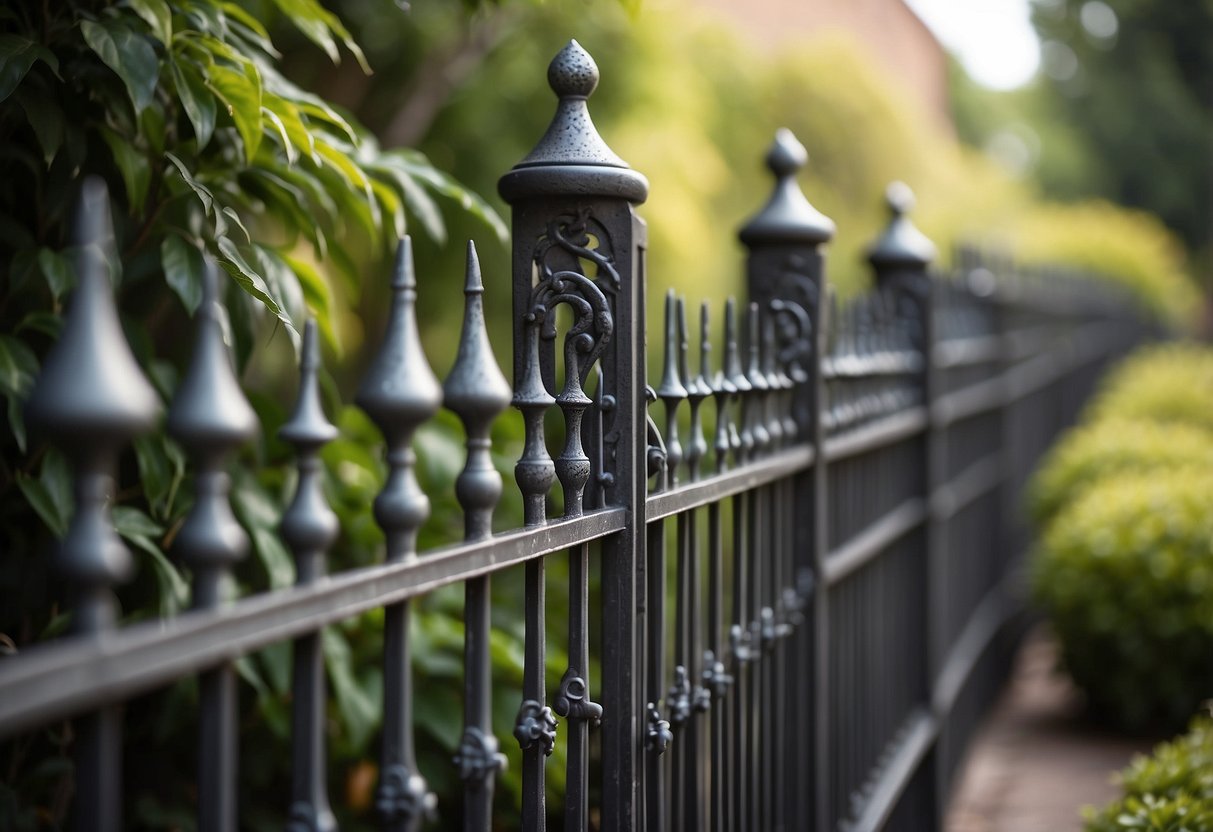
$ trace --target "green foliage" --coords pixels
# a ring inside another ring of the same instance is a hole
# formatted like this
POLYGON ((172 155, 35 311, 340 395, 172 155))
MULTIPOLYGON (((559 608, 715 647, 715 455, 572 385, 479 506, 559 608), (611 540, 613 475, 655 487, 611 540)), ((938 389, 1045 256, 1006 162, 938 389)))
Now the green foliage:
POLYGON ((1042 40, 1044 83, 1069 122, 1081 136, 1087 154, 1092 160, 1096 192, 1114 200, 1155 213, 1183 236, 1191 248, 1207 250, 1212 242, 1209 219, 1213 206, 1213 156, 1209 152, 1209 137, 1213 129, 1213 103, 1207 93, 1213 83, 1213 56, 1207 46, 1213 39, 1213 5, 1205 0, 1179 4, 1162 0, 1101 0, 1095 22, 1089 3, 1037 0, 1033 6, 1033 22, 1042 40), (1109 16, 1114 23, 1110 33, 1106 28, 1109 16))
POLYGON ((1032 520, 1038 528, 1044 528, 1057 513, 1096 483, 1125 474, 1152 474, 1165 477, 1170 471, 1187 466, 1213 471, 1213 434, 1199 428, 1183 424, 1162 424, 1142 419, 1132 420, 1111 417, 1080 426, 1065 435, 1049 452, 1029 483, 1028 498, 1032 520))
POLYGON ((1150 756, 1139 756, 1120 774, 1123 796, 1100 810, 1087 809, 1085 832, 1122 832, 1127 829, 1145 832, 1213 832, 1213 721, 1206 716, 1193 720, 1188 732, 1169 742, 1158 745, 1150 756))
POLYGON ((1095 420, 1110 418, 1150 421, 1165 425, 1189 425, 1213 433, 1213 351, 1206 346, 1192 342, 1179 342, 1146 348, 1138 351, 1119 365, 1106 379, 1084 418, 1095 420))
MULTIPOLYGON (((278 0, 253 8, 222 0, 19 3, 0 11, 0 141, 6 161, 0 192, 0 389, 6 403, 0 436, 0 534, 8 552, 0 566, 0 634, 18 649, 64 630, 62 587, 46 567, 52 541, 64 533, 72 510, 71 475, 64 456, 45 446, 21 413, 43 357, 59 334, 61 310, 75 280, 70 224, 80 178, 91 173, 107 180, 113 208, 116 258, 110 266, 127 339, 164 402, 170 401, 189 348, 190 319, 200 302, 204 251, 227 271, 228 335, 263 431, 233 470, 233 505, 250 538, 252 555, 237 571, 242 594, 293 583, 294 562, 276 534, 282 508, 295 487, 289 450, 275 438, 289 400, 296 336, 306 315, 315 316, 330 352, 351 351, 364 278, 407 230, 443 241, 448 218, 470 222, 501 240, 505 227, 490 206, 412 149, 383 150, 354 117, 291 82, 281 70, 269 23, 287 24, 336 62, 343 47, 366 72, 366 60, 340 21, 313 0, 278 0)), ((113 516, 118 532, 134 552, 138 575, 118 592, 127 621, 177 614, 187 603, 189 576, 167 553, 193 497, 181 450, 161 432, 137 440, 121 468, 113 516)), ((194 744, 194 687, 187 680, 133 708, 125 738, 133 761, 127 780, 136 824, 187 826, 192 760, 178 756, 194 744)), ((247 787, 260 789, 245 819, 254 827, 280 824, 283 807, 269 799, 285 793, 289 720, 289 644, 240 660, 243 702, 247 787)), ((326 487, 340 515, 342 535, 330 558, 336 570, 379 559, 382 539, 370 516, 371 497, 382 481, 381 438, 358 411, 339 408, 336 384, 325 378, 328 405, 343 432, 326 455, 331 471, 326 487)), ((380 715, 379 622, 365 617, 325 632, 332 701, 334 775, 369 758, 380 715)), ((70 789, 72 745, 56 728, 3 746, 0 827, 20 829, 62 822, 64 789, 70 789)), ((445 418, 419 436, 420 478, 442 518, 423 533, 423 544, 436 545, 459 537, 457 506, 450 491, 463 440, 455 420, 445 418)), ((436 599, 420 616, 419 639, 456 627, 460 608, 436 599)), ((449 767, 450 742, 429 742, 428 766, 449 767)), ((496 446, 508 456, 518 431, 506 420, 496 446)), ((337 800, 337 812, 348 819, 358 806, 337 800)), ((448 639, 430 648, 430 655, 452 650, 448 639)))
POLYGON ((1160 476, 1155 472, 1123 474, 1094 483, 1058 512, 1044 533, 1032 564, 1032 588, 1060 640, 1064 664, 1084 692, 1093 711, 1112 722, 1128 728, 1180 724, 1213 689, 1213 608, 1208 601, 1213 595, 1213 470, 1183 467, 1160 476))

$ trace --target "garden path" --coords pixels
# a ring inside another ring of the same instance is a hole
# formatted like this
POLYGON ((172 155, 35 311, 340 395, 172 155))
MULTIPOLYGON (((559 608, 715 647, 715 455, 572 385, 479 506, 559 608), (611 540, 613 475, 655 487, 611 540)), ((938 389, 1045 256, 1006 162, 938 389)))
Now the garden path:
POLYGON ((1029 636, 1018 656, 1014 673, 993 711, 977 735, 959 775, 945 825, 946 832, 1077 832, 1082 829, 1081 806, 1105 804, 1118 795, 1111 775, 1125 766, 1135 753, 1148 751, 1154 743, 1145 739, 1128 739, 1102 731, 1082 718, 1080 696, 1067 678, 1055 671, 1056 646, 1040 628, 1029 636))

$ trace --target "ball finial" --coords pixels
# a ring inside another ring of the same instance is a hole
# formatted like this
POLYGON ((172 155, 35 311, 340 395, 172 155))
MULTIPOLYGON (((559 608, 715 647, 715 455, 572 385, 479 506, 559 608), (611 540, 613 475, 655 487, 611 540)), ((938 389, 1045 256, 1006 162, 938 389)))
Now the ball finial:
POLYGON ((790 130, 786 128, 779 128, 776 133, 772 144, 766 156, 766 164, 775 176, 782 178, 794 175, 808 162, 808 155, 806 149, 790 130))
POLYGON ((916 200, 912 189, 902 181, 894 181, 887 186, 885 196, 886 204, 892 216, 896 218, 904 216, 914 208, 916 200))
POLYGON ((574 38, 554 57, 548 68, 548 80, 552 89, 560 98, 577 97, 585 98, 591 95, 599 82, 599 69, 591 56, 574 38))

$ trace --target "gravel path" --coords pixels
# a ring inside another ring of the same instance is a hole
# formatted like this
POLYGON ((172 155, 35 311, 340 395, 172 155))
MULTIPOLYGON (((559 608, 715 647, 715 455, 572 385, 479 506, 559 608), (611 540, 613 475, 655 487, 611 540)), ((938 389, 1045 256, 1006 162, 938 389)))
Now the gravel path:
POLYGON ((1128 739, 1104 733, 1081 719, 1079 696, 1068 680, 1054 671, 1055 646, 1043 632, 1037 631, 1026 641, 1018 658, 1015 673, 1003 696, 974 741, 956 787, 946 822, 946 832, 1077 832, 1082 829, 1080 806, 1105 804, 1118 794, 1111 774, 1124 767, 1135 753, 1148 751, 1153 741, 1128 739))

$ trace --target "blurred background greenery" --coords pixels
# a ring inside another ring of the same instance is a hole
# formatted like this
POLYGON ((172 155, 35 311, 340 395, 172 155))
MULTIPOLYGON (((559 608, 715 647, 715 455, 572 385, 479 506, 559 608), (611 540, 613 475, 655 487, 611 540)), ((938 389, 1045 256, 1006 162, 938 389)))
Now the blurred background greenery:
MULTIPOLYGON (((0 384, 8 405, 3 454, 1 523, 12 555, 0 565, 0 631, 13 647, 61 632, 60 587, 45 568, 45 554, 71 509, 64 459, 25 436, 19 407, 50 344, 72 275, 66 217, 79 173, 99 173, 111 184, 123 273, 118 292, 128 336, 167 401, 184 357, 199 247, 221 258, 236 281, 228 297, 242 378, 265 428, 235 475, 236 502, 255 554, 239 575, 245 593, 291 583, 294 567, 273 531, 293 483, 287 450, 274 437, 293 391, 294 337, 306 307, 326 334, 327 406, 342 435, 325 452, 329 496, 342 518, 342 536, 331 557, 335 570, 374 562, 383 541, 368 511, 384 475, 377 432, 349 401, 383 330, 390 244, 405 227, 414 235, 424 346, 439 377, 453 362, 460 317, 464 238, 479 245, 489 300, 489 326, 502 366, 510 364, 509 253, 495 181, 541 137, 555 105, 545 81, 549 58, 573 36, 597 59, 603 79, 589 106, 607 144, 652 182, 648 204, 650 299, 671 286, 694 300, 741 292, 742 254, 734 232, 770 191, 761 159, 776 128, 789 126, 810 151, 802 183, 811 201, 839 224, 827 271, 843 295, 863 291, 869 278, 860 254, 884 222, 880 196, 889 180, 905 180, 918 194, 917 224, 939 244, 945 265, 955 244, 974 241, 1030 264, 1086 268, 1130 288, 1154 313, 1181 329, 1198 323, 1205 301, 1196 277, 1210 271, 1209 68, 1213 2, 1039 0, 1033 16, 1045 44, 1041 75, 1021 90, 997 92, 978 86, 952 61, 941 114, 860 36, 837 29, 788 36, 775 47, 750 37, 736 19, 688 0, 598 0, 594 2, 346 0, 327 12, 312 0, 266 0, 238 5, 217 0, 101 0, 54 8, 27 1, 0 10, 0 127, 7 178, 0 186, 2 277, 0 384), (1120 22, 1112 36, 1098 26, 1100 6, 1120 22), (265 111, 244 107, 253 79, 265 111), (143 246, 162 235, 191 245, 143 246), (106 54, 104 36, 125 46, 106 54)), ((121 597, 128 619, 174 613, 186 601, 188 577, 168 557, 172 536, 191 499, 180 452, 160 435, 144 440, 125 468, 117 518, 143 566, 121 597)), ((370 614, 332 629, 325 640, 333 702, 333 802, 346 825, 368 819, 380 705, 378 618, 370 614)), ((153 696, 128 733, 133 817, 146 827, 189 827, 193 687, 185 683, 153 696)), ((462 600, 455 589, 426 599, 417 629, 424 772, 445 793, 458 787, 448 763, 458 736, 462 600)), ((288 651, 283 646, 241 662, 246 714, 242 783, 250 795, 284 793, 289 695, 288 651)), ((0 792, 0 826, 36 828, 62 820, 71 738, 61 727, 5 747, 0 792)), ((461 431, 448 413, 418 434, 421 480, 435 507, 421 545, 448 543, 461 533, 451 485, 462 462, 461 431)), ((509 736, 521 675, 521 615, 508 603, 495 607, 496 727, 513 762, 498 792, 506 804, 518 797, 516 745, 509 736)), ((565 603, 561 560, 554 558, 549 598, 550 678, 560 677, 565 603)), ((496 427, 497 462, 509 484, 518 450, 519 418, 510 413, 496 427)), ((283 807, 252 802, 249 824, 273 826, 283 807)), ((509 485, 496 525, 517 526, 520 502, 509 485)), ((502 600, 518 596, 518 576, 506 574, 493 587, 502 600)), ((658 303, 650 303, 650 331, 657 332, 658 303)), ((548 767, 558 794, 563 766, 548 767)))

